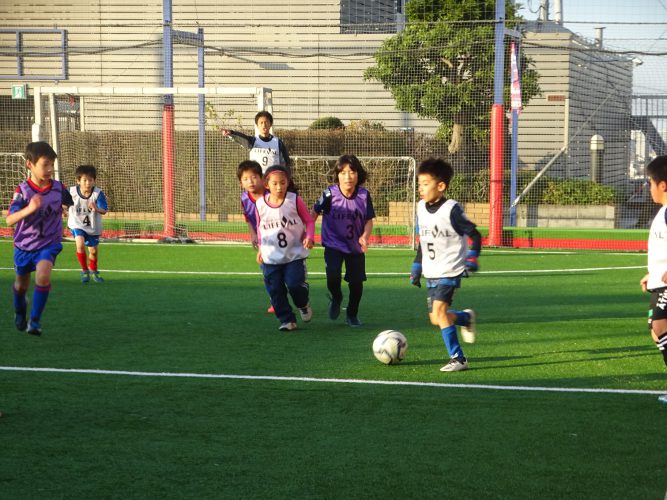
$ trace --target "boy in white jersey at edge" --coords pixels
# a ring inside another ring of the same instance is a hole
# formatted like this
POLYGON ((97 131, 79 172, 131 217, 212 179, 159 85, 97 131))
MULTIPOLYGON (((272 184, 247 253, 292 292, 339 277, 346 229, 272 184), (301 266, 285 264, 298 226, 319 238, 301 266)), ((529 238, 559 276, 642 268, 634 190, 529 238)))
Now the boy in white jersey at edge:
POLYGON ((431 323, 439 327, 450 358, 450 361, 439 370, 445 372, 468 370, 468 362, 459 343, 456 326, 460 324, 462 337, 465 342, 471 343, 475 341, 476 331, 474 310, 468 309, 460 311, 448 309, 452 303, 455 289, 460 287, 461 278, 466 277, 469 271, 478 271, 477 258, 481 250, 481 236, 475 225, 466 217, 461 206, 455 201, 444 197, 453 175, 453 168, 442 159, 429 158, 421 163, 417 172, 419 192, 421 199, 418 205, 417 212, 420 241, 416 257, 412 265, 410 280, 413 285, 421 287, 420 277, 426 278, 428 311, 431 323), (468 249, 468 236, 472 241, 472 247, 468 249))
POLYGON ((282 140, 277 137, 272 135, 270 131, 273 124, 273 116, 267 111, 259 111, 255 117, 255 123, 257 132, 254 137, 248 136, 240 132, 228 129, 221 129, 223 137, 229 137, 244 147, 249 150, 249 159, 259 163, 264 174, 269 167, 275 165, 280 165, 285 166, 289 173, 290 167, 290 160, 288 150, 282 140))
MULTIPOLYGON (((650 184, 650 191, 653 201, 661 206, 651 225, 648 241, 648 272, 640 281, 640 285, 643 291, 651 293, 649 316, 649 329, 652 337, 663 357, 664 362, 667 367, 667 156, 658 156, 647 166, 646 171, 650 184)), ((658 397, 660 402, 667 405, 667 394, 658 397)))
POLYGON ((290 174, 284 166, 275 165, 268 168, 264 175, 264 181, 267 193, 256 200, 259 251, 257 255, 257 261, 262 267, 265 285, 280 324, 279 331, 291 331, 297 329, 296 318, 288 299, 288 291, 303 320, 308 323, 312 317, 312 309, 309 303, 309 286, 306 280, 306 259, 314 242, 315 224, 304 201, 295 193, 287 189, 291 187, 290 174))
POLYGON ((99 275, 98 264, 99 254, 98 250, 100 237, 103 229, 101 216, 107 213, 108 205, 105 193, 96 185, 96 170, 94 166, 88 165, 80 165, 75 169, 76 186, 71 187, 70 191, 74 204, 69 208, 68 227, 75 239, 76 247, 76 256, 81 268, 81 283, 89 283, 91 273, 95 282, 101 283, 105 280, 99 275), (88 250, 88 263, 86 253, 86 246, 88 250))

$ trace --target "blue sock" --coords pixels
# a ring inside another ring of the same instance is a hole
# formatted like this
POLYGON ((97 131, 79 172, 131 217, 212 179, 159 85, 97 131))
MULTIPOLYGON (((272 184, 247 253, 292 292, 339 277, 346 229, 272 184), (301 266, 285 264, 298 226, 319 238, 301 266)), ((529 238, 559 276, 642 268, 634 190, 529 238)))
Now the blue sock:
POLYGON ((26 299, 26 294, 24 293, 20 294, 13 285, 13 294, 14 308, 16 313, 25 314, 27 308, 26 299))
POLYGON ((456 315, 455 324, 455 325, 464 326, 468 326, 470 321, 470 316, 467 312, 454 310, 452 310, 448 311, 456 315))
POLYGON ((458 339, 456 327, 455 325, 451 325, 451 326, 441 329, 442 335, 444 341, 450 357, 452 358, 459 357, 464 357, 464 355, 458 339))
POLYGON ((46 286, 41 286, 35 285, 33 295, 33 303, 31 313, 31 321, 39 322, 47 301, 51 286, 50 284, 46 286))

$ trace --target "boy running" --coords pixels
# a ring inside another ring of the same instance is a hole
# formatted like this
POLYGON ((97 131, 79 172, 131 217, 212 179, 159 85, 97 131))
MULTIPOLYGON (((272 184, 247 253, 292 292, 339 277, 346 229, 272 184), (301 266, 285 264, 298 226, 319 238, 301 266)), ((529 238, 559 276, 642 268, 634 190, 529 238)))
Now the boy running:
POLYGON ((453 175, 453 169, 448 163, 441 159, 430 158, 422 162, 418 169, 418 183, 421 200, 418 204, 417 211, 420 241, 416 257, 412 265, 410 280, 413 285, 420 287, 422 274, 426 279, 428 311, 431 323, 439 327, 450 358, 449 362, 439 370, 445 372, 468 370, 468 362, 459 343, 456 325, 460 325, 464 341, 471 343, 475 341, 475 312, 469 309, 461 311, 448 310, 452 303, 455 290, 460 287, 461 278, 467 276, 468 271, 478 270, 477 258, 481 249, 481 236, 476 227, 466 216, 458 202, 444 197, 453 175), (472 241, 472 248, 468 250, 468 236, 472 241))
POLYGON ((14 233, 14 262, 16 275, 13 290, 16 329, 38 336, 42 334, 41 319, 51 288, 51 273, 57 256, 62 250, 62 241, 63 226, 62 222, 63 206, 68 207, 72 205, 73 201, 67 188, 57 180, 52 179, 56 154, 47 142, 32 142, 27 145, 25 150, 26 166, 30 171, 29 179, 20 183, 15 192, 8 211, 6 222, 8 226, 16 226, 14 233), (27 305, 26 296, 31 279, 31 272, 35 272, 35 283, 29 322, 27 318, 27 305))

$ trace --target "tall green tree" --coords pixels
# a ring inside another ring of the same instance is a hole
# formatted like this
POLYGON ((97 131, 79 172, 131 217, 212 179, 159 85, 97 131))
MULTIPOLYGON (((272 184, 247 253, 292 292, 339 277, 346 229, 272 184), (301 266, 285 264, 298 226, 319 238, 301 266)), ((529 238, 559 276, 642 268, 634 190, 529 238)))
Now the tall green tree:
MULTIPOLYGON (((494 34, 495 0, 409 0, 405 5, 406 23, 404 30, 385 41, 375 55, 376 65, 365 70, 364 79, 380 81, 391 93, 399 110, 414 113, 421 117, 436 119, 440 124, 436 135, 448 141, 451 154, 459 152, 464 136, 475 144, 488 143, 490 110, 493 103, 494 77, 494 34)), ((522 51, 520 58, 523 104, 539 93, 538 76, 532 65, 532 61, 522 51)), ((506 20, 518 19, 515 6, 508 0, 506 4, 506 20)), ((506 49, 505 82, 510 82, 509 49, 506 49)), ((511 86, 507 84, 505 88, 507 102, 511 86)))

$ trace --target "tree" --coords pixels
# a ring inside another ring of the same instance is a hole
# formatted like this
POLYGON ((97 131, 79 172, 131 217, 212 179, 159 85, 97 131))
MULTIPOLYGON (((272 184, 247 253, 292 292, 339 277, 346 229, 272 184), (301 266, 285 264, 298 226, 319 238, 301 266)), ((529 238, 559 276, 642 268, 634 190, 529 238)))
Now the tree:
MULTIPOLYGON (((435 135, 449 141, 449 153, 458 153, 465 136, 476 144, 488 142, 490 109, 493 103, 494 75, 494 32, 495 0, 411 0, 405 3, 406 25, 403 31, 385 41, 375 55, 376 65, 365 70, 364 79, 379 81, 390 91, 399 110, 414 113, 421 117, 436 119, 440 125, 435 135)), ((523 104, 539 93, 538 74, 532 67, 532 62, 522 51, 520 59, 523 104)), ((517 19, 515 6, 508 0, 506 4, 506 20, 517 19)), ((510 64, 510 51, 506 49, 505 82, 509 82, 510 64)), ((505 85, 506 103, 509 96, 509 85, 505 85)))

